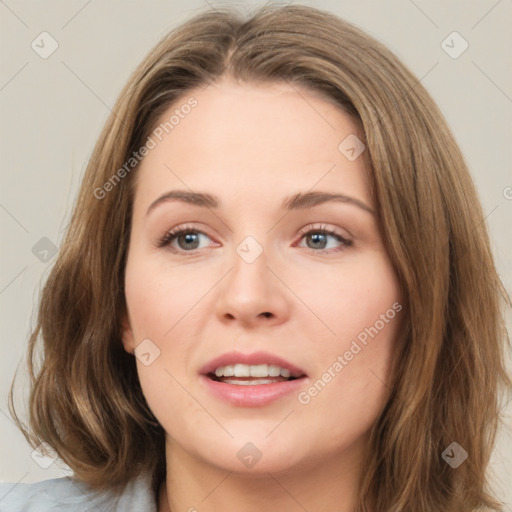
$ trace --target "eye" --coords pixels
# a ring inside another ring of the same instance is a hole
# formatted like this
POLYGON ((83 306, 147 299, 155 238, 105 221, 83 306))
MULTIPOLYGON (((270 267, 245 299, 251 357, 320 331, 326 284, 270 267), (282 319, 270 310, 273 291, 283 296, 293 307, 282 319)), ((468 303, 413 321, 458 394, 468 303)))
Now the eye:
POLYGON ((311 249, 315 252, 337 252, 343 250, 347 247, 352 246, 352 242, 333 230, 326 229, 326 228, 322 226, 318 228, 305 228, 305 230, 301 230, 301 240, 306 240, 307 248, 311 249), (336 244, 341 245, 338 249, 331 250, 336 244), (334 245, 332 242, 329 247, 329 238, 334 241, 334 245), (311 244, 307 244, 309 240, 311 244))
MULTIPOLYGON (((306 247, 314 252, 327 253, 341 251, 348 247, 352 246, 352 242, 336 232, 323 226, 316 228, 309 227, 300 231, 301 241, 304 239, 307 243, 306 247), (337 243, 340 247, 332 249, 337 243), (329 244, 329 239, 333 240, 334 243, 329 244)), ((169 246, 176 252, 191 252, 205 247, 200 247, 200 240, 202 236, 207 239, 211 238, 203 232, 190 226, 183 226, 174 229, 164 234, 155 244, 157 248, 161 248, 169 246)))
POLYGON ((203 248, 199 246, 201 237, 209 238, 206 234, 196 229, 190 228, 192 227, 183 226, 170 231, 158 240, 156 245, 158 248, 162 248, 166 246, 172 246, 175 251, 177 252, 181 251, 188 252, 203 248), (172 245, 176 240, 178 248, 172 245))

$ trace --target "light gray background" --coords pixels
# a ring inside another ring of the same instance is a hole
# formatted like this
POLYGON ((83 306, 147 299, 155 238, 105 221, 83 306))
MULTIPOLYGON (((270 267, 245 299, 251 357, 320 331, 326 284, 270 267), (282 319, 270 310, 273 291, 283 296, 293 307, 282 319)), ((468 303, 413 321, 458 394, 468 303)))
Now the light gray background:
MULTIPOLYGON (((205 7, 222 5, 215 1, 103 1, 97 0, 28 2, 0 0, 0 49, 1 164, 0 215, 1 241, 0 289, 1 322, 0 393, 0 480, 31 482, 61 476, 66 473, 55 463, 45 470, 31 457, 32 451, 10 419, 7 407, 7 391, 17 365, 24 360, 26 343, 35 314, 40 287, 55 258, 42 262, 31 250, 45 236, 56 246, 60 244, 86 163, 101 129, 122 87, 135 67, 151 47, 169 30, 205 7), (31 47, 31 42, 44 31, 48 31, 60 46, 49 58, 43 60, 31 47)), ((512 45, 512 4, 511 0, 445 1, 420 0, 372 1, 319 1, 300 2, 328 10, 349 20, 383 42, 405 62, 437 101, 451 126, 468 162, 485 210, 499 272, 509 292, 512 288, 512 246, 510 234, 512 215, 512 128, 512 73, 509 55, 512 45), (455 60, 440 45, 452 31, 458 31, 469 44, 469 48, 455 60)), ((512 508, 512 434, 506 431, 501 434, 493 459, 497 496, 512 508)), ((27 391, 24 362, 20 367, 19 396, 27 391)), ((239 2, 247 9, 264 2, 239 2)), ((510 425, 512 417, 512 402, 505 410, 510 425)))

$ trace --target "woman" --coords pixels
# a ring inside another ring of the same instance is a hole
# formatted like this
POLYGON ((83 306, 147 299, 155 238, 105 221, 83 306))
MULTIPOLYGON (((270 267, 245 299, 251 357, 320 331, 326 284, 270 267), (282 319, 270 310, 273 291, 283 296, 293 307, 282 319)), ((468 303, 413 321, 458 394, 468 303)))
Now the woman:
POLYGON ((1 510, 87 510, 94 505, 101 510, 208 511, 214 510, 437 511, 503 510, 487 488, 486 471, 499 419, 500 390, 512 384, 504 366, 506 335, 500 304, 510 303, 495 270, 481 207, 460 151, 434 102, 410 72, 383 45, 331 14, 305 6, 264 7, 248 20, 227 9, 195 16, 161 41, 132 75, 101 135, 83 180, 69 231, 42 295, 38 324, 30 340, 29 363, 32 374, 30 429, 17 422, 34 447, 47 442, 74 472, 74 477, 31 484, 2 484, 1 510), (40 335, 44 345, 44 364, 35 372, 35 346, 40 335))

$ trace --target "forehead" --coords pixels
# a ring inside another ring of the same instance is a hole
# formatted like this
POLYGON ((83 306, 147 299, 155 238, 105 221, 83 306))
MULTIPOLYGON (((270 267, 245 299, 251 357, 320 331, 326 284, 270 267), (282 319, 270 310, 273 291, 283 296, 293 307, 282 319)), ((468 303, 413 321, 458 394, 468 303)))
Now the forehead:
POLYGON ((202 89, 192 90, 171 105, 157 123, 158 137, 151 135, 157 144, 143 160, 138 171, 136 201, 148 204, 155 196, 173 188, 200 190, 208 189, 220 197, 234 196, 258 198, 312 189, 317 183, 322 190, 329 189, 355 195, 366 202, 370 201, 363 158, 350 161, 338 147, 348 136, 362 136, 355 121, 332 101, 327 101, 321 94, 286 83, 239 84, 226 79, 202 89), (188 104, 196 104, 193 108, 181 108, 188 104), (174 114, 173 125, 168 122, 174 114))

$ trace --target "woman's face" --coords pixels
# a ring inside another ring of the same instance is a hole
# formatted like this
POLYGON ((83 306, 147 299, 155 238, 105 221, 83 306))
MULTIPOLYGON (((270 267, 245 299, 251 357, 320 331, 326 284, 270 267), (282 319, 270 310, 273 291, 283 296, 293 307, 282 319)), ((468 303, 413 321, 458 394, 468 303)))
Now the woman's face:
POLYGON ((135 352, 140 383, 150 408, 167 433, 168 445, 205 463, 231 471, 246 472, 286 471, 346 456, 360 449, 385 402, 389 369, 401 318, 400 289, 381 237, 356 134, 356 124, 335 105, 308 91, 284 84, 238 85, 224 79, 204 89, 196 89, 173 105, 160 119, 168 125, 156 129, 147 145, 147 153, 138 170, 125 283, 128 316, 122 329, 125 350, 135 352), (173 238, 170 231, 190 230, 173 238))

